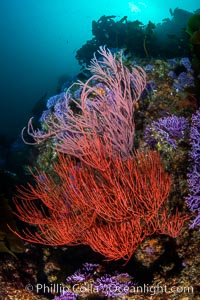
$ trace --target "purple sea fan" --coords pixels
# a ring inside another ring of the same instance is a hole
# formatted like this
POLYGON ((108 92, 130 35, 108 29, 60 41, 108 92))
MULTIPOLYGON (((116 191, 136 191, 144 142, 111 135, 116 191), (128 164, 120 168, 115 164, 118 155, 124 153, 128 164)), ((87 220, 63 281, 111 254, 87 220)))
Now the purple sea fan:
POLYGON ((168 117, 161 118, 157 121, 153 121, 152 124, 147 126, 146 128, 144 137, 146 142, 151 146, 156 146, 156 145, 160 147, 160 149, 166 151, 170 149, 175 149, 178 147, 178 143, 183 140, 184 140, 187 134, 189 127, 188 121, 183 117, 179 117, 175 115, 172 115, 168 117))
POLYGON ((190 141, 191 145, 190 158, 191 164, 190 169, 188 175, 188 184, 190 192, 190 194, 186 197, 186 201, 190 210, 193 212, 197 212, 197 216, 193 221, 191 225, 191 228, 195 228, 193 227, 198 226, 200 227, 200 108, 192 117, 192 121, 190 133, 190 141))

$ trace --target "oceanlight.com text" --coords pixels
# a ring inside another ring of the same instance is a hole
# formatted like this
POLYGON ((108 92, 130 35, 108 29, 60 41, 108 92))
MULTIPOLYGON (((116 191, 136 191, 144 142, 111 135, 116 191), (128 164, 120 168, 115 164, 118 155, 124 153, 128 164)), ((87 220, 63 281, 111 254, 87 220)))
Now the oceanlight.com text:
POLYGON ((51 294, 61 294, 68 291, 81 295, 82 294, 99 294, 97 293, 106 294, 110 294, 114 293, 116 295, 141 294, 146 294, 155 295, 168 293, 181 294, 193 294, 194 290, 193 286, 171 286, 171 287, 164 285, 150 285, 146 284, 142 285, 132 285, 132 286, 116 284, 98 284, 100 285, 77 283, 70 287, 61 285, 63 284, 54 283, 49 285, 37 283, 35 286, 31 284, 27 284, 25 288, 26 291, 31 292, 51 294))

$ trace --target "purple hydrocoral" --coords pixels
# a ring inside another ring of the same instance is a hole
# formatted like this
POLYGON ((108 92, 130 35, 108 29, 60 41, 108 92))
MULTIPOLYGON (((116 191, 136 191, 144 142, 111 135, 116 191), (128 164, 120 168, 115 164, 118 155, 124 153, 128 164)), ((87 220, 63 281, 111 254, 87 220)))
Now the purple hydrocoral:
POLYGON ((83 264, 81 268, 74 273, 73 275, 69 276, 66 278, 66 282, 70 283, 81 282, 85 281, 91 278, 94 273, 99 266, 99 264, 86 263, 84 264, 83 264))
POLYGON ((62 119, 63 117, 67 112, 67 107, 69 103, 69 98, 67 103, 66 100, 65 93, 63 92, 59 94, 53 96, 48 99, 46 104, 47 110, 44 110, 39 120, 41 123, 45 123, 51 116, 52 112, 54 112, 55 116, 62 119))
POLYGON ((183 117, 177 117, 176 115, 172 115, 168 117, 161 118, 157 121, 153 121, 152 124, 147 126, 146 128, 144 137, 146 142, 151 146, 159 146, 162 150, 166 151, 170 149, 175 149, 178 147, 178 143, 184 139, 186 137, 187 131, 189 127, 188 121, 183 117))
POLYGON ((184 57, 180 59, 180 64, 184 66, 188 72, 192 72, 193 74, 192 66, 189 58, 188 57, 184 57))
POLYGON ((63 291, 61 295, 59 296, 57 296, 53 299, 56 300, 76 300, 77 298, 76 294, 72 293, 74 292, 67 291, 63 291))
POLYGON ((171 66, 175 66, 177 63, 177 61, 174 57, 173 59, 169 59, 168 62, 171 66))
POLYGON ((145 66, 144 69, 146 72, 150 72, 150 71, 154 70, 154 66, 149 64, 145 66))
POLYGON ((197 216, 193 221, 191 227, 200 226, 200 108, 192 117, 192 121, 190 133, 190 141, 192 149, 191 148, 190 155, 191 165, 190 170, 188 174, 188 182, 190 193, 188 197, 186 199, 189 209, 193 212, 197 212, 197 216))
MULTIPOLYGON (((185 57, 182 57, 179 62, 179 66, 182 66, 184 69, 181 73, 177 74, 175 70, 171 70, 168 74, 168 76, 172 78, 174 80, 173 85, 177 92, 186 90, 185 89, 185 88, 192 87, 194 87, 194 79, 192 66, 189 58, 185 57)), ((172 63, 171 64, 172 59, 169 63, 170 65, 175 66, 175 61, 172 63)), ((178 64, 177 65, 178 67, 178 64)))
POLYGON ((129 274, 125 273, 123 274, 118 274, 114 275, 106 274, 97 279, 94 283, 94 286, 97 291, 101 294, 110 298, 114 298, 118 297, 122 298, 124 296, 129 294, 132 286, 134 285, 131 280, 131 278, 129 274), (123 280, 120 279, 123 278, 123 280))
POLYGON ((76 289, 78 286, 79 292, 78 294, 73 293, 68 289, 62 292, 61 296, 53 298, 56 300, 73 300, 78 299, 75 297, 81 296, 80 291, 81 293, 81 287, 83 287, 83 291, 87 291, 87 287, 88 287, 86 283, 90 283, 88 292, 111 298, 115 298, 118 297, 122 298, 130 293, 132 288, 135 284, 132 281, 132 277, 127 273, 120 273, 116 272, 112 275, 108 274, 101 275, 100 277, 96 278, 98 273, 101 268, 102 267, 98 264, 84 263, 80 269, 76 271, 73 275, 67 277, 66 282, 71 285, 72 289, 76 289))
POLYGON ((50 117, 51 113, 50 109, 46 109, 48 110, 44 110, 39 120, 41 123, 44 123, 45 121, 46 120, 50 117))
POLYGON ((63 100, 65 95, 65 94, 63 91, 62 93, 55 95, 51 97, 47 100, 47 104, 46 105, 48 109, 49 109, 55 106, 56 102, 60 100, 63 100))
POLYGON ((173 83, 174 88, 175 88, 179 91, 184 91, 185 88, 190 87, 194 87, 194 78, 192 74, 185 72, 183 72, 179 74, 177 78, 176 82, 173 83))

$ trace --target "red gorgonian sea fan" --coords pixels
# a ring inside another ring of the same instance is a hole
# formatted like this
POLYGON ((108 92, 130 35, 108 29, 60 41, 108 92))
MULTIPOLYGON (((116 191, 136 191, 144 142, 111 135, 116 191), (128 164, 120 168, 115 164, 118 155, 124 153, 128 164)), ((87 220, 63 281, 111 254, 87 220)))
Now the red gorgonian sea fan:
MULTIPOLYGON (((77 82, 82 89, 80 103, 72 99, 81 112, 77 115, 69 108, 64 118, 52 117, 46 120, 45 125, 47 132, 42 134, 34 130, 31 119, 28 125, 28 133, 33 137, 35 144, 52 137, 56 139, 57 161, 53 166, 53 174, 38 173, 34 175, 35 185, 30 184, 26 187, 18 187, 18 194, 14 199, 16 206, 15 214, 23 221, 34 226, 29 226, 21 235, 16 234, 30 242, 52 245, 68 245, 85 244, 111 260, 123 259, 128 261, 138 246, 145 237, 155 233, 168 234, 175 237, 179 234, 187 217, 181 216, 178 212, 173 216, 166 210, 168 197, 172 181, 171 176, 164 171, 159 153, 152 151, 143 152, 137 151, 133 152, 133 143, 135 131, 134 116, 134 110, 146 83, 145 73, 140 67, 129 69, 122 64, 122 52, 118 57, 102 47, 98 50, 103 59, 98 61, 95 56, 89 68, 93 75, 86 83, 77 82)), ((66 104, 70 94, 69 89, 66 93, 66 104)))
POLYGON ((105 166, 104 170, 95 168, 82 162, 78 163, 69 156, 59 153, 57 163, 53 166, 57 178, 43 174, 35 175, 35 186, 20 187, 15 201, 16 207, 16 214, 22 221, 36 226, 23 231, 22 236, 16 234, 30 242, 56 246, 61 245, 87 244, 94 250, 104 255, 107 259, 114 260, 120 259, 129 260, 137 247, 146 236, 158 233, 170 235, 174 237, 178 236, 187 217, 182 217, 178 212, 172 217, 165 208, 171 185, 171 176, 164 171, 159 154, 153 151, 149 151, 145 153, 136 152, 134 156, 125 160, 119 157, 105 158, 101 166, 105 166))

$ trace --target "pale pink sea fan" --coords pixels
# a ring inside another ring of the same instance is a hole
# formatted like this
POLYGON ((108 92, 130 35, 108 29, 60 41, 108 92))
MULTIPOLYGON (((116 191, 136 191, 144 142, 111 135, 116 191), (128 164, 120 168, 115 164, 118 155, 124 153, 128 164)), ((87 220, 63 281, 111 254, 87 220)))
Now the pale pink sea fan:
MULTIPOLYGON (((110 50, 104 47, 100 47, 98 51, 101 56, 99 60, 94 56, 88 69, 89 69, 92 75, 85 83, 79 81, 75 84, 82 88, 80 99, 80 104, 77 100, 71 99, 69 100, 76 103, 77 108, 81 111, 79 114, 74 113, 68 106, 66 115, 64 119, 55 116, 47 120, 44 124, 48 131, 44 134, 37 130, 34 130, 31 119, 28 124, 28 134, 33 137, 35 143, 39 143, 43 140, 51 137, 55 138, 56 144, 58 151, 82 158, 83 156, 88 155, 89 151, 94 151, 96 141, 100 138, 102 141, 102 145, 107 142, 112 145, 113 151, 118 153, 123 156, 126 156, 132 151, 135 131, 134 114, 135 107, 146 85, 146 73, 140 66, 127 68, 123 63, 123 53, 121 52, 117 55, 113 55, 110 50)), ((68 103, 72 86, 66 92, 66 103, 68 103)))

